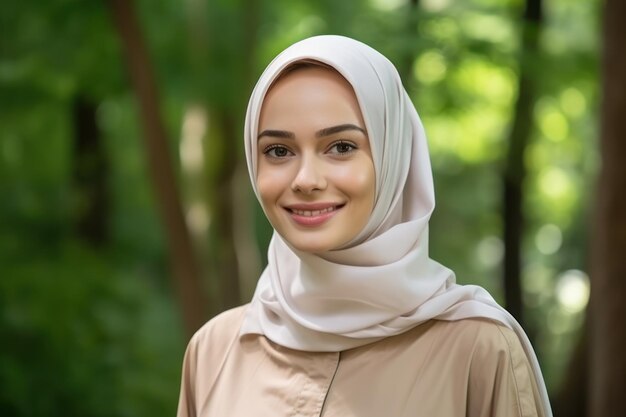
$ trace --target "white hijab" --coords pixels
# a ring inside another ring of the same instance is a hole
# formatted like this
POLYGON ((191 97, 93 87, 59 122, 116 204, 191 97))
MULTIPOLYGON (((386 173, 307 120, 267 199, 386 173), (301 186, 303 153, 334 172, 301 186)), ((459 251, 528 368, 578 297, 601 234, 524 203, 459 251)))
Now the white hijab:
POLYGON ((458 320, 466 318, 484 318, 494 320, 514 330, 520 339, 532 366, 542 396, 546 417, 551 415, 546 389, 534 351, 522 328, 508 312, 498 305, 487 291, 477 286, 456 284, 454 272, 430 258, 428 254, 428 222, 434 207, 434 189, 426 137, 422 124, 393 64, 377 51, 360 42, 342 36, 317 36, 299 42, 286 49, 271 62, 260 78, 250 98, 245 122, 245 149, 251 181, 256 194, 258 120, 264 97, 272 83, 285 68, 298 61, 318 61, 336 69, 353 87, 366 125, 376 174, 376 193, 373 213, 363 231, 344 248, 319 255, 301 252, 292 247, 275 231, 269 246, 267 267, 261 276, 241 329, 241 334, 262 334, 278 344, 294 349, 308 351, 342 351, 405 332, 428 320, 458 320))

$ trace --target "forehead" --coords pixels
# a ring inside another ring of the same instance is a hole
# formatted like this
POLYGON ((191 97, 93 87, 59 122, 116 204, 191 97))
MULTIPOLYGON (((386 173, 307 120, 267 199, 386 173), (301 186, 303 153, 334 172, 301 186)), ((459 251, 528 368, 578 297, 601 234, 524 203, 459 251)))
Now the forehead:
POLYGON ((354 92, 350 84, 341 74, 331 67, 311 64, 300 64, 286 69, 273 81, 266 94, 264 102, 269 94, 270 96, 278 90, 281 91, 288 89, 302 87, 306 84, 316 84, 330 87, 342 92, 348 92, 354 97, 354 92))
POLYGON ((284 118, 300 109, 314 111, 318 113, 328 113, 340 110, 339 114, 347 112, 352 113, 357 119, 362 120, 360 107, 353 89, 349 82, 335 70, 329 67, 314 65, 307 65, 288 69, 276 79, 268 90, 262 102, 260 119, 261 123, 268 118, 280 117, 284 118))

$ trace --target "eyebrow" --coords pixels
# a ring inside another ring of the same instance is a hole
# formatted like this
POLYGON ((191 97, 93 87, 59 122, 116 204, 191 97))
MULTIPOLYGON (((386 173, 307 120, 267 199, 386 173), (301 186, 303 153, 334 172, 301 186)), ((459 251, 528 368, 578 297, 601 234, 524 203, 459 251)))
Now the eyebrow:
POLYGON ((295 139, 295 134, 292 132, 280 130, 265 130, 258 134, 257 140, 264 136, 274 137, 278 138, 295 139))
POLYGON ((322 129, 316 132, 315 136, 319 138, 320 137, 328 136, 334 134, 349 130, 356 130, 366 134, 365 130, 362 128, 353 124, 342 124, 340 125, 334 126, 322 129))
MULTIPOLYGON (((356 125, 352 124, 343 124, 339 125, 321 129, 314 134, 318 138, 327 136, 345 131, 352 130, 356 130, 366 134, 366 131, 362 128, 356 125)), ((264 130, 258 135, 257 140, 264 136, 276 137, 278 138, 295 139, 295 134, 292 132, 280 130, 264 130)))

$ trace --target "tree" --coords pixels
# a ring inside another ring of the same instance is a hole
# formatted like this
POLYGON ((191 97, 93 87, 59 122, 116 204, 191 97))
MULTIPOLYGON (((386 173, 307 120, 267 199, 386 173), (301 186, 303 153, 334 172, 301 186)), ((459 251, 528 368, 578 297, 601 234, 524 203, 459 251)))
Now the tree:
POLYGON ((94 246, 101 246, 106 242, 110 203, 107 184, 108 166, 102 143, 101 133, 96 122, 96 106, 92 101, 80 95, 74 98, 72 112, 74 127, 73 177, 75 190, 75 211, 77 234, 82 240, 94 246))
POLYGON ((132 1, 118 0, 110 0, 108 3, 123 45, 123 49, 134 89, 138 99, 142 125, 144 129, 144 142, 148 159, 148 164, 168 242, 171 258, 173 287, 177 290, 179 302, 182 308, 185 330, 190 337, 206 320, 205 309, 207 305, 201 283, 200 267, 196 259, 187 227, 184 219, 176 177, 169 152, 167 134, 159 110, 159 97, 157 87, 145 44, 142 37, 132 1))
POLYGON ((508 311, 523 325, 523 311, 521 283, 521 245, 523 226, 523 183, 526 173, 524 162, 524 152, 529 141, 532 125, 532 111, 536 97, 535 88, 533 84, 533 70, 534 58, 538 51, 539 33, 542 22, 542 0, 527 0, 524 12, 518 88, 518 95, 513 123, 509 139, 509 146, 504 175, 503 206, 504 243, 505 250, 504 259, 504 273, 505 305, 508 311))
POLYGON ((191 76, 195 87, 191 100, 198 113, 206 122, 206 131, 201 135, 204 159, 202 178, 194 178, 200 189, 190 190, 189 199, 194 200, 206 213, 210 221, 206 233, 200 233, 197 240, 206 253, 205 266, 210 273, 211 316, 241 303, 242 292, 251 292, 249 288, 258 276, 259 262, 254 243, 249 210, 247 175, 239 175, 243 169, 242 131, 244 107, 254 77, 255 59, 258 40, 257 32, 259 25, 260 5, 257 0, 243 0, 239 7, 228 6, 191 1, 187 3, 188 52, 191 76))
POLYGON ((623 398, 626 388, 626 301, 626 263, 623 258, 626 245, 626 166, 624 159, 626 155, 623 115, 626 103, 626 27, 622 21, 626 13, 626 3, 620 0, 606 0, 604 9, 601 118, 600 123, 600 142, 601 166, 598 181, 593 231, 590 319, 591 350, 590 363, 590 416, 616 417, 626 415, 626 404, 623 398))

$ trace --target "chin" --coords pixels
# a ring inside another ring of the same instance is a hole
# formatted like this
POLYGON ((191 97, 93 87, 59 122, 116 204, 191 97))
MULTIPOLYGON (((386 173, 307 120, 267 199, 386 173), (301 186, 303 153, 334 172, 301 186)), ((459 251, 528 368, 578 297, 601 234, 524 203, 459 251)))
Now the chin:
POLYGON ((312 245, 309 243, 305 243, 301 245, 299 244, 294 244, 290 242, 291 247, 292 246, 299 251, 314 254, 326 252, 331 250, 334 248, 327 245, 312 245))
POLYGON ((317 241, 313 238, 309 237, 309 238, 304 237, 296 239, 290 239, 284 236, 283 239, 291 246, 299 251, 313 254, 327 252, 332 250, 340 246, 340 245, 335 242, 323 241, 317 241))
POLYGON ((311 239, 294 240, 290 240, 283 237, 284 240, 292 247, 301 252, 315 254, 319 254, 336 250, 342 249, 348 242, 348 240, 344 241, 328 241, 316 242, 311 239))

